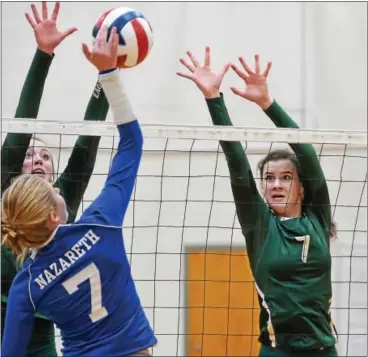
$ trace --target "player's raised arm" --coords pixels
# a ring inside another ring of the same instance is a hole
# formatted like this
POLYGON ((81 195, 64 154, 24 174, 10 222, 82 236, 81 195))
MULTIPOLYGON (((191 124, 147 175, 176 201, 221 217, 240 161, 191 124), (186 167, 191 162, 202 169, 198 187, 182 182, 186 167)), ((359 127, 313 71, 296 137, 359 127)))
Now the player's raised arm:
MULTIPOLYGON (((55 184, 59 189, 66 202, 69 214, 68 222, 74 222, 81 202, 84 194, 88 186, 95 165, 98 148, 100 140, 100 136, 92 136, 80 135, 74 146, 67 165, 65 169, 55 184)), ((104 92, 99 81, 95 86, 85 113, 84 120, 89 120, 104 121, 107 116, 109 105, 104 92)))
MULTIPOLYGON (((221 141, 220 144, 225 154, 230 173, 231 183, 239 221, 246 236, 255 228, 255 222, 261 220, 266 210, 266 206, 258 191, 251 169, 249 162, 240 142, 235 142, 221 141)), ((212 120, 214 125, 231 126, 232 123, 227 110, 222 93, 220 93, 220 87, 223 79, 231 64, 226 64, 219 73, 214 72, 211 68, 211 63, 210 48, 206 46, 204 65, 201 65, 191 52, 187 52, 190 62, 184 59, 179 60, 189 71, 189 73, 176 73, 180 76, 192 80, 197 86, 203 94, 206 100, 212 120)), ((247 242, 249 250, 251 242, 247 242)))
MULTIPOLYGON (((60 6, 59 2, 56 3, 51 16, 48 15, 48 10, 46 2, 43 2, 41 15, 34 4, 31 5, 33 17, 27 13, 26 18, 33 29, 38 46, 26 78, 20 97, 15 117, 20 118, 37 118, 44 87, 48 72, 54 56, 54 50, 66 37, 76 31, 76 28, 71 28, 63 32, 57 29, 56 24, 60 6)), ((26 134, 9 133, 6 137, 2 148, 1 163, 1 193, 10 185, 12 178, 18 175, 22 172, 22 166, 32 135, 26 134)))
MULTIPOLYGON (((327 183, 317 155, 312 145, 308 144, 289 144, 296 155, 300 166, 301 181, 304 185, 305 194, 304 201, 315 213, 327 230, 331 229, 331 212, 330 201, 327 183)), ((241 90, 236 88, 231 88, 234 93, 244 98, 257 104, 269 117, 277 127, 288 128, 299 128, 293 120, 271 96, 268 89, 267 78, 269 72, 271 68, 271 62, 267 64, 265 71, 261 74, 259 55, 255 55, 255 68, 253 71, 241 56, 239 59, 244 70, 240 70, 237 66, 232 65, 233 70, 242 78, 245 84, 245 89, 241 90)))
MULTIPOLYGON (((100 136, 91 136, 81 135, 77 139, 66 167, 64 171, 55 184, 59 189, 66 202, 69 214, 68 222, 74 222, 81 202, 84 194, 88 186, 95 165, 98 148, 100 140, 100 136)), ((103 121, 106 119, 109 107, 109 104, 101 84, 98 80, 94 88, 85 113, 84 120, 99 121, 103 121)))
POLYGON ((118 38, 115 27, 111 32, 109 40, 107 40, 107 28, 103 28, 99 32, 91 52, 86 45, 83 45, 83 51, 86 57, 100 72, 99 80, 105 93, 113 114, 113 118, 118 127, 120 138, 117 153, 114 158, 103 190, 93 203, 89 206, 83 214, 79 223, 93 223, 114 226, 122 226, 124 216, 128 206, 135 181, 141 157, 143 141, 142 134, 139 124, 134 114, 128 98, 119 76, 119 71, 116 69, 118 38))
POLYGON ((10 290, 9 297, 9 301, 7 305, 4 333, 1 350, 1 355, 4 357, 25 356, 26 354, 27 346, 31 336, 34 322, 34 307, 32 302, 32 298, 29 294, 29 277, 27 270, 23 270, 23 273, 18 275, 14 281, 10 290))

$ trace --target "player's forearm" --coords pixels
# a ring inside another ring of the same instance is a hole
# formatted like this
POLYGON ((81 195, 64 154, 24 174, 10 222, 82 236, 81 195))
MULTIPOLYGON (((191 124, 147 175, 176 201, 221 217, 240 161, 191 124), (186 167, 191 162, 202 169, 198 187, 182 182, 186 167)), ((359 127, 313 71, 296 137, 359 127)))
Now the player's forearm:
MULTIPOLYGON (((290 146, 294 152, 297 156, 301 167, 302 173, 309 182, 312 191, 314 191, 319 187, 325 184, 325 180, 324 176, 323 171, 320 165, 319 160, 313 147, 311 144, 290 144, 290 146)), ((276 101, 273 101, 272 105, 267 109, 266 108, 265 112, 277 127, 288 128, 298 128, 298 126, 276 101)))
POLYGON ((112 111, 114 123, 118 126, 120 136, 120 140, 118 148, 118 151, 127 151, 128 154, 134 156, 138 152, 140 157, 143 144, 143 138, 141 129, 138 123, 133 124, 131 123, 137 121, 136 115, 134 113, 131 104, 119 75, 119 71, 116 69, 107 73, 99 75, 99 80, 106 95, 106 97, 112 111))
MULTIPOLYGON (((220 141, 221 146, 225 154, 229 169, 232 182, 235 181, 242 181, 243 184, 248 185, 251 172, 251 169, 247 158, 240 142, 220 141)), ((225 104, 222 93, 220 97, 206 100, 212 120, 214 125, 229 126, 233 126, 225 104)))
POLYGON ((143 137, 138 121, 134 121, 118 125, 120 139, 117 152, 114 158, 103 189, 101 193, 89 207, 84 212, 81 218, 82 222, 95 222, 97 221, 101 224, 118 227, 122 226, 124 217, 129 204, 131 195, 133 190, 139 166, 142 153, 143 137))
POLYGON ((99 81, 101 84, 112 112, 115 125, 125 124, 136 120, 136 117, 133 111, 132 106, 128 97, 126 91, 122 82, 119 75, 119 70, 115 69, 107 73, 101 74, 99 76, 99 81))
MULTIPOLYGON (((92 174, 100 138, 99 136, 79 136, 77 140, 70 158, 68 166, 70 167, 73 174, 84 174, 88 173, 92 174), (81 161, 81 156, 83 157, 81 161)), ((101 84, 97 82, 92 93, 92 94, 85 113, 84 120, 93 121, 105 121, 109 110, 109 105, 101 84)))
MULTIPOLYGON (((116 69, 107 73, 99 75, 99 80, 106 95, 106 97, 112 111, 114 123, 118 126, 120 137, 118 152, 115 158, 118 161, 122 161, 122 165, 126 166, 132 159, 140 159, 143 143, 143 138, 141 129, 138 123, 125 89, 119 75, 119 71, 116 69), (125 155, 120 155, 121 151, 125 153, 125 155)), ((112 166, 111 173, 114 171, 112 166)))
POLYGON ((298 126, 293 120, 283 109, 278 103, 274 100, 270 106, 266 109, 264 111, 269 117, 272 121, 277 127, 286 128, 298 128, 298 126))
POLYGON ((223 95, 221 92, 220 95, 216 97, 208 99, 206 99, 206 101, 211 117, 212 121, 214 125, 228 126, 232 126, 232 123, 228 112, 225 104, 223 95))
MULTIPOLYGON (((75 144, 66 168, 58 180, 55 186, 59 187, 64 198, 69 211, 69 223, 74 221, 82 199, 94 169, 100 138, 99 136, 79 136, 75 144)), ((109 105, 101 85, 98 81, 95 86, 86 110, 84 120, 104 121, 107 116, 109 105)))
MULTIPOLYGON (((122 161, 121 164, 124 167, 129 166, 130 161, 140 160, 143 143, 143 138, 140 126, 138 123, 125 89, 119 75, 119 71, 117 69, 108 73, 100 74, 99 79, 112 111, 114 123, 118 126, 120 137, 117 156, 115 157, 116 161, 122 161)), ((113 166, 111 171, 113 173, 113 166)))
MULTIPOLYGON (((265 207, 263 200, 260 196, 251 170, 251 166, 240 142, 220 141, 220 143, 226 158, 230 174, 231 185, 237 212, 238 218, 244 232, 249 232, 250 227, 254 226, 254 220, 259 218, 264 211, 265 207)), ((215 125, 231 126, 232 124, 222 94, 220 97, 206 100, 211 116, 212 120, 215 125)), ((252 243, 248 240, 247 245, 251 246, 252 243)), ((247 235, 246 238, 251 238, 247 235)))
POLYGON ((101 223, 112 226, 122 226, 123 220, 128 206, 135 182, 142 153, 143 142, 143 138, 140 126, 133 112, 132 107, 120 79, 118 70, 113 70, 108 73, 100 74, 99 79, 113 114, 113 119, 118 128, 120 138, 117 152, 113 160, 104 188, 101 193, 91 205, 84 212, 80 220, 88 222, 97 220, 101 223), (98 217, 96 217, 96 212, 99 212, 98 217))
POLYGON ((23 86, 20 98, 16 112, 15 117, 20 118, 35 118, 37 117, 43 93, 45 83, 53 57, 37 49, 23 86))
MULTIPOLYGON (((327 183, 317 155, 314 148, 311 144, 290 144, 290 146, 296 155, 300 164, 302 180, 304 180, 303 184, 305 189, 305 202, 311 204, 311 208, 317 216, 322 218, 324 224, 329 230, 331 223, 331 212, 330 201, 327 183)), ((272 105, 264 111, 267 114, 277 127, 290 128, 298 128, 297 124, 290 117, 277 102, 273 101, 272 105)))
POLYGON ((117 70, 100 76, 100 80, 113 114, 113 120, 117 124, 120 138, 117 153, 114 158, 109 172, 103 192, 94 204, 98 207, 100 207, 106 216, 106 221, 113 225, 118 226, 122 225, 126 210, 128 206, 135 182, 142 153, 143 141, 143 137, 140 126, 133 112, 131 105, 121 81, 117 70))
MULTIPOLYGON (((34 57, 25 81, 20 97, 15 117, 20 118, 37 118, 43 92, 44 86, 53 57, 37 50, 34 57)), ((32 136, 31 134, 23 134, 11 133, 6 136, 2 149, 1 166, 1 187, 2 193, 10 184, 12 179, 20 174, 22 170, 22 166, 26 151, 30 143, 32 136)))
POLYGON ((85 113, 84 120, 101 121, 105 121, 109 108, 109 104, 107 100, 106 96, 103 90, 102 86, 98 80, 93 91, 85 113))

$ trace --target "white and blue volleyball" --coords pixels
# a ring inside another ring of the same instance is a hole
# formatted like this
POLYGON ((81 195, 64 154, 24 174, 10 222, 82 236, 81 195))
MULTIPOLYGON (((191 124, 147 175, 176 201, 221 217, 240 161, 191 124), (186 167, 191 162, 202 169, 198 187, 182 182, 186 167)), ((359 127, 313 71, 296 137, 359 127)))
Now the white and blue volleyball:
POLYGON ((153 44, 153 32, 150 24, 143 14, 130 8, 124 7, 119 7, 107 11, 101 15, 93 29, 93 38, 95 39, 99 30, 104 26, 108 26, 108 36, 110 33, 112 28, 116 27, 119 36, 118 59, 118 68, 127 68, 134 67, 143 62, 149 54, 153 44))

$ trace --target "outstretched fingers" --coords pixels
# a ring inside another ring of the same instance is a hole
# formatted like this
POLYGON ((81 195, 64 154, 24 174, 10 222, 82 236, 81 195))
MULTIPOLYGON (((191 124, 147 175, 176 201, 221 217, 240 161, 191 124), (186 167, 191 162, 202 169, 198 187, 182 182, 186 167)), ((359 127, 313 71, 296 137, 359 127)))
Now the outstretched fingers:
POLYGON ((89 49, 88 45, 84 43, 82 45, 82 50, 87 60, 90 61, 91 57, 91 51, 89 49))
POLYGON ((43 1, 42 4, 42 14, 43 20, 47 20, 48 18, 48 10, 46 1, 43 1))
POLYGON ((112 46, 113 44, 114 38, 116 34, 116 27, 113 27, 110 33, 110 35, 108 41, 109 45, 112 46))
POLYGON ((267 78, 268 75, 272 66, 272 62, 268 62, 264 71, 261 74, 261 68, 260 63, 259 54, 255 54, 255 71, 252 71, 251 69, 242 57, 239 57, 239 60, 242 65, 242 66, 246 73, 242 72, 237 66, 233 65, 232 64, 232 68, 238 75, 240 77, 245 81, 247 81, 248 77, 252 75, 261 75, 267 78))
POLYGON ((55 4, 51 17, 51 21, 52 20, 56 22, 59 12, 60 8, 60 3, 58 0, 55 4))
MULTIPOLYGON (((186 52, 191 62, 190 64, 186 59, 182 58, 179 59, 180 63, 189 70, 190 73, 178 72, 176 74, 181 77, 189 79, 193 81, 195 80, 195 78, 193 74, 195 72, 196 68, 200 67, 200 65, 198 61, 193 55, 190 51, 186 52)), ((206 47, 205 61, 209 63, 210 59, 209 47, 206 47)))
POLYGON ((188 51, 186 52, 192 63, 195 68, 200 67, 200 63, 199 62, 191 52, 192 51, 188 51))
POLYGON ((246 72, 250 75, 254 74, 254 73, 250 68, 243 58, 244 57, 239 57, 239 60, 243 67, 246 72))
POLYGON ((35 29, 37 25, 36 23, 27 12, 26 14, 25 12, 25 16, 27 20, 31 27, 35 30, 35 29))
POLYGON ((35 5, 33 4, 31 4, 31 9, 33 13, 36 24, 40 23, 41 21, 39 14, 35 5))
POLYGON ((107 39, 108 32, 108 28, 107 26, 103 26, 98 32, 96 38, 94 47, 97 48, 101 49, 105 48, 107 39))
POLYGON ((77 28, 75 27, 71 27, 73 28, 70 28, 63 32, 61 38, 63 40, 68 36, 75 32, 76 30, 77 32, 77 28))
POLYGON ((260 74, 260 65, 259 54, 255 54, 255 72, 256 74, 260 74))
POLYGON ((195 69, 195 67, 189 64, 185 59, 181 58, 180 57, 180 62, 191 72, 193 73, 195 69))
POLYGON ((246 98, 245 93, 245 91, 234 87, 230 87, 231 91, 235 94, 241 97, 246 98))
POLYGON ((210 47, 208 46, 206 46, 205 49, 205 59, 204 64, 206 67, 210 67, 211 61, 210 47))
POLYGON ((191 73, 177 72, 176 74, 181 77, 186 78, 192 80, 194 80, 194 78, 192 74, 191 73))
POLYGON ((272 66, 272 62, 268 62, 265 70, 263 73, 263 75, 266 79, 267 78, 269 73, 272 66))
POLYGON ((111 47, 111 53, 113 57, 116 57, 117 55, 118 50, 119 38, 118 36, 116 27, 113 27, 113 28, 110 34, 109 43, 111 47))
POLYGON ((236 65, 232 64, 231 67, 237 75, 241 78, 242 78, 246 83, 248 79, 248 75, 239 69, 236 65))
POLYGON ((225 64, 220 73, 221 77, 222 79, 228 71, 231 65, 231 63, 226 63, 228 64, 225 64))

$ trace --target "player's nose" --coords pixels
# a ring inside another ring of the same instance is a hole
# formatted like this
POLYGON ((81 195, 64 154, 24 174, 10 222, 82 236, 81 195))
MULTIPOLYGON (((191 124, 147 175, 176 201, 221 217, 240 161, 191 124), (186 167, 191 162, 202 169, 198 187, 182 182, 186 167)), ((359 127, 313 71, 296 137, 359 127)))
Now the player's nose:
POLYGON ((37 165, 41 165, 43 164, 43 160, 41 156, 39 154, 35 154, 33 157, 33 162, 35 166, 37 165))
POLYGON ((280 179, 276 178, 273 182, 273 188, 277 189, 282 187, 282 184, 280 179))

